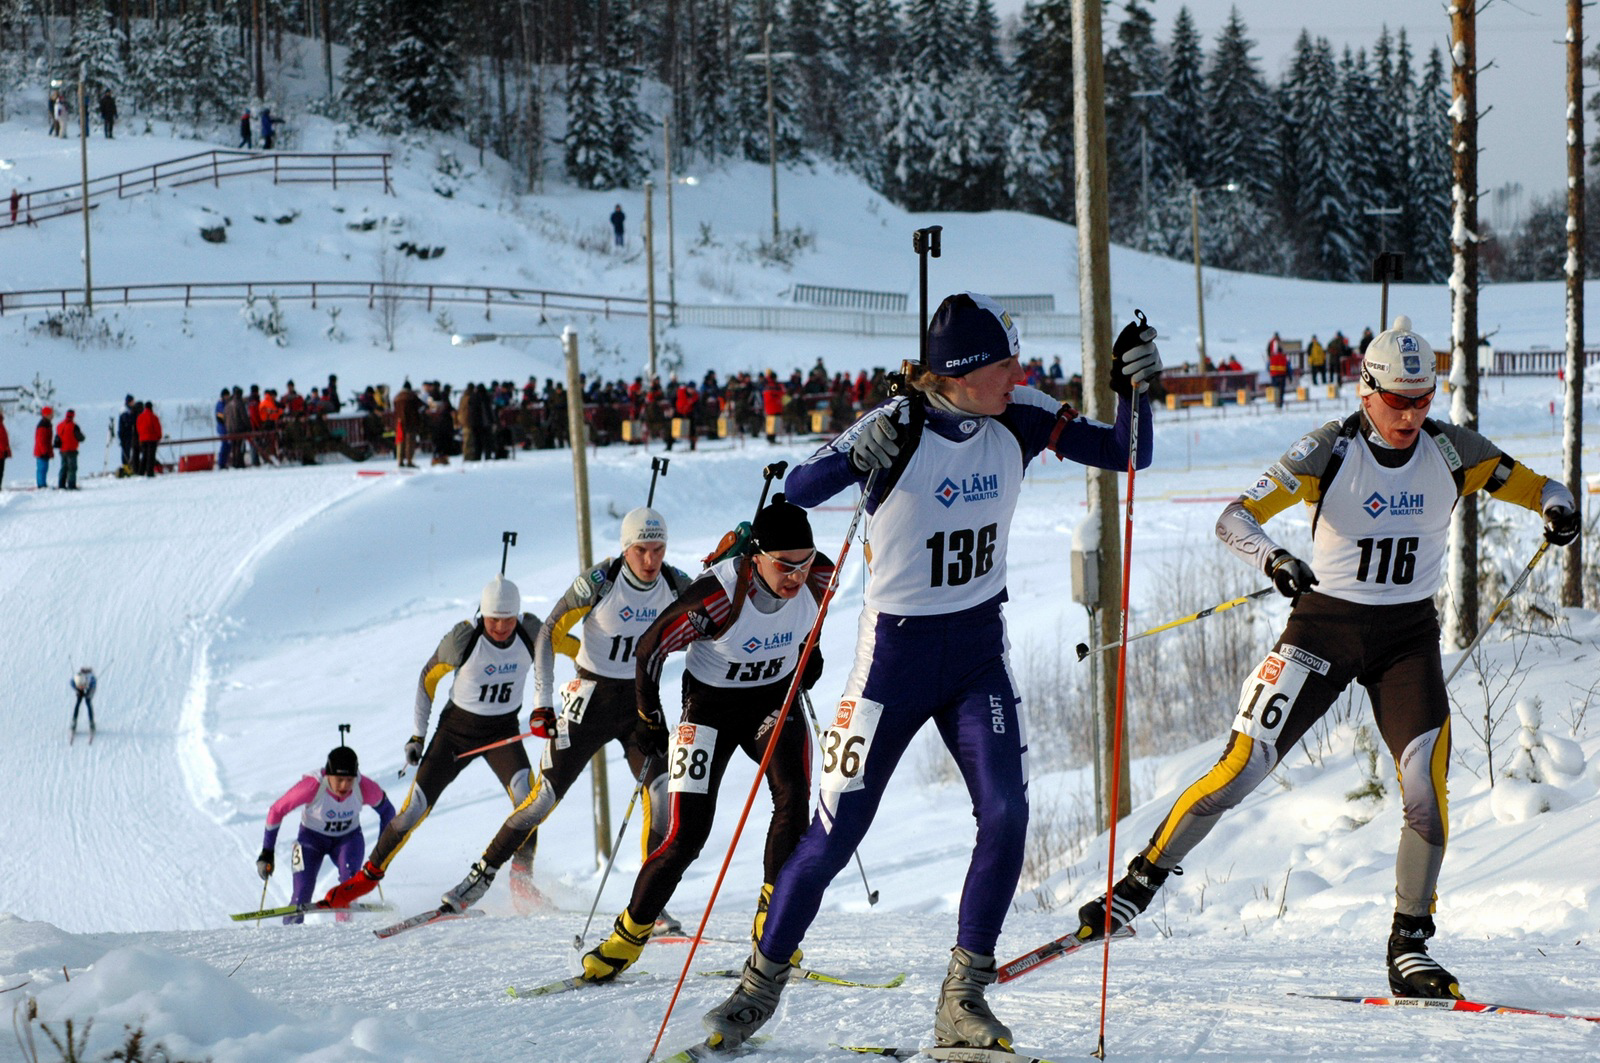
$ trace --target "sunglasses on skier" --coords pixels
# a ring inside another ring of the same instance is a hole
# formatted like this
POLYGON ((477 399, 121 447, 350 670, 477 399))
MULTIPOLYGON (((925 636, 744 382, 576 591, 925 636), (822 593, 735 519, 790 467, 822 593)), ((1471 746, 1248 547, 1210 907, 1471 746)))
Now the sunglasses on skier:
POLYGON ((1432 403, 1437 388, 1430 388, 1425 394, 1418 396, 1403 395, 1386 389, 1377 383, 1369 371, 1363 369, 1362 374, 1363 382, 1376 393, 1389 408, 1399 411, 1410 409, 1425 409, 1432 403))
POLYGON ((793 574, 806 570, 813 562, 816 552, 813 548, 806 558, 798 562, 784 560, 764 550, 758 551, 761 556, 765 558, 776 567, 780 574, 785 575, 793 574))

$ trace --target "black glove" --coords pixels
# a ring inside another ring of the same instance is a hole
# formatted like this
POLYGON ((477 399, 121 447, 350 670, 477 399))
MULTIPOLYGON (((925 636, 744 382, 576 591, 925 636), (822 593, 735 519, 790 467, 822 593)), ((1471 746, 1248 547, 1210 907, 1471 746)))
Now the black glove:
POLYGON ((1564 547, 1576 540, 1580 533, 1581 525, 1579 514, 1575 509, 1561 504, 1554 504, 1544 511, 1545 540, 1556 547, 1564 547))
POLYGON ((633 736, 634 746, 645 756, 665 756, 668 748, 668 732, 664 719, 657 717, 650 717, 641 715, 633 736))
POLYGON ((275 857, 274 850, 269 848, 263 848, 256 862, 256 868, 261 879, 265 882, 273 872, 275 867, 275 857))
POLYGON ((556 731, 556 717, 552 708, 547 706, 537 706, 530 712, 530 730, 534 736, 547 739, 553 736, 556 731))
POLYGON ((1308 592, 1319 582, 1309 565, 1285 550, 1279 549, 1269 556, 1266 571, 1281 595, 1294 599, 1308 592))
POLYGON ((413 735, 406 743, 404 749, 404 756, 408 765, 413 766, 419 764, 424 752, 424 740, 422 736, 413 735))
POLYGON ((876 469, 887 468, 900 451, 903 431, 891 412, 873 416, 857 435, 850 448, 849 457, 852 465, 860 472, 869 474, 876 469))
POLYGON ((1162 367, 1158 350, 1154 342, 1158 332, 1147 323, 1142 312, 1136 311, 1137 319, 1125 326, 1114 343, 1110 383, 1113 391, 1122 398, 1131 401, 1135 390, 1143 391, 1159 377, 1162 367))

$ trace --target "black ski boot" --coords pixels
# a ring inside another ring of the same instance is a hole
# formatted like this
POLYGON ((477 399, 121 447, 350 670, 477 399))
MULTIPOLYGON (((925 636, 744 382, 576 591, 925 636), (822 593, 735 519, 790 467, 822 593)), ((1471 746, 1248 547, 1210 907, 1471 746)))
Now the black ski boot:
MULTIPOLYGON (((1151 864, 1141 855, 1133 858, 1129 865, 1128 873, 1114 885, 1111 894, 1111 925, 1113 933, 1121 929, 1144 911, 1168 876, 1174 872, 1181 874, 1180 868, 1162 869, 1151 864)), ((1079 909, 1080 927, 1075 936, 1084 942, 1102 939, 1105 935, 1106 915, 1105 898, 1098 898, 1085 904, 1079 909)))
POLYGON ((1426 941, 1436 933, 1432 916, 1410 916, 1396 912, 1387 946, 1387 965, 1389 984, 1394 995, 1401 997, 1463 999, 1456 977, 1428 955, 1426 941))

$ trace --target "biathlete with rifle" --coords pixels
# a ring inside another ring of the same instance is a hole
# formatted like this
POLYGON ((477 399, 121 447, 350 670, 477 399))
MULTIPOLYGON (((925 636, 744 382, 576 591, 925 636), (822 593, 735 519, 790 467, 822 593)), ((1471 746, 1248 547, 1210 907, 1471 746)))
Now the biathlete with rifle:
MULTIPOLYGON (((1473 430, 1427 418, 1437 383, 1435 353, 1402 315, 1365 350, 1358 389, 1362 408, 1301 438, 1248 490, 1224 509, 1216 534, 1237 557, 1268 576, 1294 604, 1279 640, 1243 684, 1236 716, 1219 762, 1183 791, 1110 894, 1110 926, 1117 930, 1145 910, 1159 888, 1221 819, 1258 785, 1353 681, 1367 689, 1376 725, 1396 764, 1402 803, 1402 822, 1396 860, 1396 908, 1386 945, 1390 988, 1398 997, 1461 997, 1458 980, 1428 954, 1438 880, 1447 840, 1446 777, 1450 754, 1450 712, 1441 660, 1439 619, 1434 604, 1456 501, 1477 490, 1543 514, 1547 542, 1564 547, 1580 534, 1579 514, 1569 488, 1521 465, 1473 430), (1311 511, 1311 561, 1301 560, 1270 537, 1261 525, 1299 502, 1311 511)), ((1104 896, 1080 908, 1080 941, 1102 937, 1108 920, 1104 896)))
MULTIPOLYGON (((943 301, 929 325, 927 366, 906 366, 908 393, 874 409, 789 475, 789 500, 811 508, 848 489, 865 490, 869 573, 853 668, 824 741, 821 808, 776 881, 764 927, 733 995, 703 1019, 716 1049, 738 1047, 772 1016, 791 971, 791 959, 820 907, 823 890, 854 854, 877 810, 887 783, 914 735, 931 719, 954 757, 972 797, 978 835, 960 904, 956 942, 936 1010, 934 1033, 940 1046, 1009 1047, 1012 1032, 990 1012, 983 990, 996 979, 994 949, 1021 874, 1028 817, 1024 734, 1019 696, 1010 676, 1002 604, 1006 599, 1006 554, 1012 518, 1026 466, 1044 450, 1089 466, 1118 470, 1129 465, 1134 393, 1156 379, 1161 367, 1152 329, 1131 324, 1118 339, 1112 369, 1113 387, 1121 397, 1115 426, 1094 422, 1035 388, 1024 387, 1016 328, 1005 310, 988 296, 962 292, 943 301)), ((1138 468, 1150 464, 1150 434, 1142 433, 1135 454, 1138 468)), ((1149 424, 1149 398, 1139 395, 1140 416, 1149 424)))
POLYGON ((534 688, 531 727, 534 736, 547 739, 538 778, 461 883, 443 895, 441 904, 459 913, 484 896, 502 865, 520 851, 530 864, 537 844, 537 829, 559 804, 595 753, 614 740, 622 743, 631 772, 644 783, 645 825, 642 837, 646 855, 661 845, 667 830, 665 763, 649 738, 638 733, 643 725, 636 710, 635 654, 646 629, 690 584, 689 575, 665 562, 668 531, 664 517, 652 507, 630 510, 621 523, 620 554, 579 575, 549 614, 535 641, 534 688), (554 658, 558 652, 574 658, 578 675, 561 688, 561 715, 554 711, 554 658), (571 631, 581 620, 581 640, 571 631))
MULTIPOLYGON (((333 908, 345 907, 377 887, 392 859, 433 809, 443 792, 469 763, 481 756, 504 786, 515 808, 528 796, 531 766, 522 742, 505 743, 475 756, 457 760, 457 755, 521 733, 518 719, 527 678, 532 672, 540 623, 537 617, 522 611, 518 587, 499 574, 482 589, 479 618, 458 623, 448 632, 421 670, 414 707, 414 732, 403 748, 407 764, 417 768, 410 790, 398 813, 381 832, 372 854, 361 869, 329 890, 324 900, 333 908), (451 671, 455 673, 433 737, 424 747, 436 690, 451 671)), ((514 872, 531 876, 531 850, 514 863, 514 872)))

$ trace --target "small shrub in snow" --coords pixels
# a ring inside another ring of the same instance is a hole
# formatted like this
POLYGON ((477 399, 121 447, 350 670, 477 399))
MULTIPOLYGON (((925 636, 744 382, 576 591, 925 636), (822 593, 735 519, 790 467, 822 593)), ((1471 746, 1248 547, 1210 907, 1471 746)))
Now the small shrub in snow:
POLYGON ((1515 735, 1516 747, 1504 772, 1505 777, 1539 783, 1560 781, 1563 777, 1581 776, 1586 759, 1580 746, 1569 739, 1546 733, 1542 728, 1542 706, 1539 697, 1526 697, 1517 701, 1514 708, 1521 725, 1515 735))
MULTIPOLYGON (((55 389, 52 381, 44 380, 36 373, 32 383, 19 386, 18 407, 25 413, 38 413, 45 406, 55 404, 55 389)), ((39 331, 39 326, 35 326, 35 331, 39 331)))
POLYGON ((273 294, 267 297, 265 310, 261 307, 259 298, 251 294, 246 300, 242 313, 249 327, 258 331, 271 338, 278 347, 288 346, 287 326, 277 297, 273 294))
POLYGON ((1361 786, 1346 793, 1346 799, 1352 802, 1366 800, 1381 802, 1387 793, 1378 770, 1379 744, 1373 731, 1367 724, 1360 724, 1355 731, 1354 749, 1357 761, 1365 781, 1361 786))
POLYGON ((43 320, 31 328, 36 335, 70 339, 76 347, 121 348, 131 346, 135 339, 121 327, 113 327, 111 321, 87 311, 84 307, 76 306, 47 314, 43 320))
POLYGON ((328 307, 329 323, 324 332, 325 337, 330 341, 343 343, 347 338, 339 323, 341 308, 335 304, 328 307))

